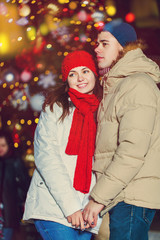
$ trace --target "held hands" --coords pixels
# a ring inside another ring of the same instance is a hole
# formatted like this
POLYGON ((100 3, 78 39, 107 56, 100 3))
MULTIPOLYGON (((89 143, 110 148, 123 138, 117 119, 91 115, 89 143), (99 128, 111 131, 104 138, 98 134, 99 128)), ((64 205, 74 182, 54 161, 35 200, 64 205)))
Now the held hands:
POLYGON ((100 212, 104 207, 104 205, 96 202, 94 200, 90 200, 89 202, 84 209, 83 212, 80 210, 67 217, 68 222, 72 224, 72 226, 79 227, 82 229, 80 230, 85 230, 87 228, 92 227, 92 228, 96 226, 97 224, 98 215, 100 212))
POLYGON ((73 225, 71 226, 75 226, 76 228, 80 227, 82 231, 85 230, 84 222, 82 214, 82 212, 83 211, 79 210, 77 211, 71 215, 67 217, 67 221, 73 225))
POLYGON ((98 216, 101 211, 104 207, 104 205, 96 202, 92 199, 91 199, 84 209, 83 212, 83 217, 84 221, 88 223, 90 228, 91 226, 92 228, 96 226, 97 224, 98 216))

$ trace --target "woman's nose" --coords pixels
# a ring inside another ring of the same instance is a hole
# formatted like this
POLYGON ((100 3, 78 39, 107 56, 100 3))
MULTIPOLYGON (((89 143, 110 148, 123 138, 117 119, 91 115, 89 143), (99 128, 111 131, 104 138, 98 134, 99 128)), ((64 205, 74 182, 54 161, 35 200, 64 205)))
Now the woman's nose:
POLYGON ((84 80, 84 76, 81 74, 79 74, 78 77, 78 81, 80 81, 80 82, 84 80))

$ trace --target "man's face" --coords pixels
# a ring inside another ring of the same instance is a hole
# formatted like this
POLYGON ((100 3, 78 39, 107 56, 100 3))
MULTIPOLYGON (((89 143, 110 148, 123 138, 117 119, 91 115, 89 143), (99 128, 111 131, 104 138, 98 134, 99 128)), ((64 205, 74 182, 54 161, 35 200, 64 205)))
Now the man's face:
POLYGON ((119 52, 123 50, 123 48, 117 40, 110 32, 104 31, 104 32, 102 31, 98 36, 97 42, 97 46, 95 49, 95 51, 97 55, 98 67, 101 69, 105 68, 110 67, 113 62, 114 61, 116 60, 119 54, 119 52))

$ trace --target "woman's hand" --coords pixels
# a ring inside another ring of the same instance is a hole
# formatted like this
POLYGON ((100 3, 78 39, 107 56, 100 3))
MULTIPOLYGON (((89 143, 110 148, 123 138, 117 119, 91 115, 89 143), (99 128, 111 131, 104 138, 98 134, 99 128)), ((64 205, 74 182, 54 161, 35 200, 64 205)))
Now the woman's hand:
POLYGON ((83 218, 85 222, 89 224, 89 227, 93 227, 92 228, 96 226, 97 225, 98 215, 104 207, 104 205, 96 202, 94 200, 90 200, 88 204, 86 206, 83 211, 83 218))
POLYGON ((80 210, 67 217, 67 221, 73 225, 71 226, 75 226, 76 228, 80 227, 82 229, 80 230, 85 230, 84 222, 82 214, 82 211, 80 210))

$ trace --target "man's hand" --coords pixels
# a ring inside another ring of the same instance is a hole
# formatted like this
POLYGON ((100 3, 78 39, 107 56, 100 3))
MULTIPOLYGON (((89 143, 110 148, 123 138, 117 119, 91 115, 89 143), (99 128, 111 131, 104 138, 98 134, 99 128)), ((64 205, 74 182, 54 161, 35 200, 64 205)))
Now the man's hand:
POLYGON ((78 211, 67 217, 67 221, 73 225, 71 226, 75 226, 77 229, 80 225, 81 230, 84 230, 85 229, 84 222, 81 210, 78 211))
POLYGON ((93 200, 90 200, 88 204, 86 206, 83 211, 83 218, 85 222, 89 224, 89 227, 93 227, 92 228, 96 226, 97 224, 98 215, 104 207, 104 205, 96 202, 92 199, 93 200))

